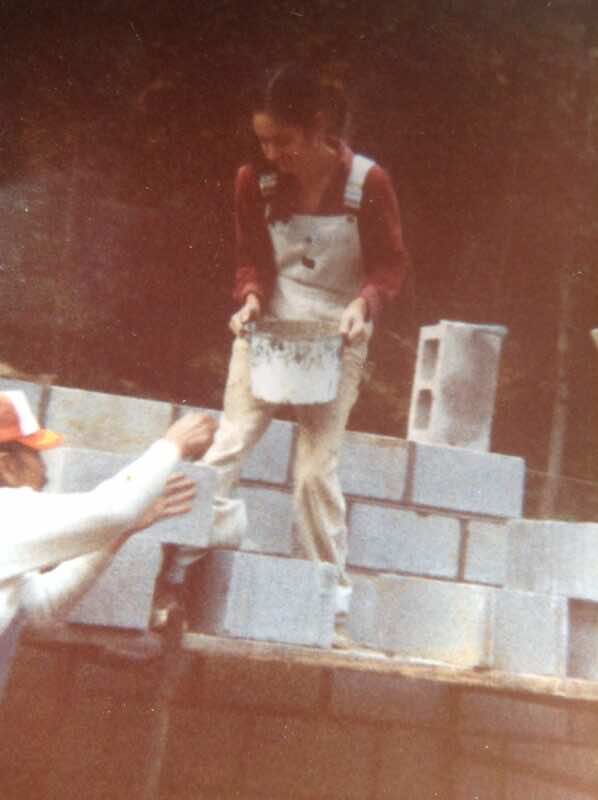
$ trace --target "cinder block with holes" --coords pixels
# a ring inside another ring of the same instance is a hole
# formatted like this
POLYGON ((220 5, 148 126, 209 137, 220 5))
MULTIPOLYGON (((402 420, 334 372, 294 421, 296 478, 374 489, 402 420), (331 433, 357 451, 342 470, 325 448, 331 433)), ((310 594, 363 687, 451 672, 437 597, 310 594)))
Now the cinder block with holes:
POLYGON ((485 451, 489 449, 501 346, 507 328, 495 325, 478 325, 445 320, 441 320, 437 325, 421 327, 408 424, 408 438, 417 441, 485 451))

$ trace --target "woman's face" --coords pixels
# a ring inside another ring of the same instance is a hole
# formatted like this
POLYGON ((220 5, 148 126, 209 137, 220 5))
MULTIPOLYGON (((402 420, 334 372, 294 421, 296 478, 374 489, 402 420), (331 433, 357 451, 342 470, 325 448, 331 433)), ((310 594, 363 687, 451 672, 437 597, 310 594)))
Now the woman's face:
POLYGON ((314 137, 307 134, 303 128, 282 123, 266 112, 256 112, 253 117, 253 128, 265 158, 283 172, 294 174, 300 173, 309 163, 314 154, 314 137))

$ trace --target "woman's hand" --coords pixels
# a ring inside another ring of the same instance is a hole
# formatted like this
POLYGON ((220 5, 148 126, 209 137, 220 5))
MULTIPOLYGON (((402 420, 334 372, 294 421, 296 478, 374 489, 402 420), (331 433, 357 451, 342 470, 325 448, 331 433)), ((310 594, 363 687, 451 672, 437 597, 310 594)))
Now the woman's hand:
POLYGON ((209 415, 201 413, 187 413, 171 425, 163 437, 174 443, 179 449, 182 458, 196 460, 200 458, 208 448, 212 442, 217 425, 217 421, 209 415))
POLYGON ((124 535, 115 543, 115 550, 119 547, 129 535, 140 531, 163 519, 188 513, 191 509, 193 500, 196 494, 196 485, 195 481, 177 472, 169 477, 162 494, 146 511, 138 520, 132 528, 128 529, 124 535))
POLYGON ((244 305, 232 316, 229 322, 229 327, 235 336, 239 336, 243 333, 245 325, 251 321, 259 318, 261 314, 261 302, 257 295, 251 293, 246 296, 244 305))
POLYGON ((366 327, 368 310, 366 300, 360 297, 352 301, 343 311, 340 322, 339 332, 343 337, 346 343, 350 345, 362 339, 366 336, 366 327))

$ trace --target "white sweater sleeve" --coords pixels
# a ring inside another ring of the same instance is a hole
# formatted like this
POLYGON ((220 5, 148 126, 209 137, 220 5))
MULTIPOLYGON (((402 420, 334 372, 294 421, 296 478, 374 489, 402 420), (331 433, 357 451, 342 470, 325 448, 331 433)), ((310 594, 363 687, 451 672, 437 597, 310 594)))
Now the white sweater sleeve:
POLYGON ((180 457, 177 446, 167 440, 159 440, 138 459, 90 492, 63 494, 41 493, 26 489, 0 489, 0 526, 1 532, 0 563, 0 581, 5 579, 102 549, 111 543, 114 538, 132 526, 152 503, 160 496, 169 475, 180 457))
POLYGON ((29 622, 35 625, 41 625, 55 622, 66 615, 79 601, 112 560, 114 553, 110 547, 100 551, 74 559, 66 561, 45 573, 34 572, 26 575, 21 596, 21 606, 26 612, 29 622))

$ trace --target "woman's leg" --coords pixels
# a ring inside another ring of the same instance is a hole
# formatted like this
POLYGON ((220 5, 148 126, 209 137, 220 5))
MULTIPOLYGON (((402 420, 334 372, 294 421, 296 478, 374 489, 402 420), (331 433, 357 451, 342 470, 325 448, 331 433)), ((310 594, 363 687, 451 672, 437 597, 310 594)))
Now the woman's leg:
POLYGON ((224 407, 213 443, 201 461, 216 468, 218 476, 214 507, 214 545, 219 546, 239 547, 247 528, 247 519, 244 501, 232 495, 239 480, 243 459, 264 433, 271 421, 276 406, 255 398, 251 391, 250 377, 249 344, 245 338, 237 337, 233 346, 224 398, 224 407))
POLYGON ((338 467, 344 432, 350 412, 357 398, 363 370, 367 355, 367 341, 343 348, 341 379, 336 399, 330 403, 300 406, 295 409, 299 426, 294 472, 295 502, 299 544, 304 557, 332 562, 338 567, 340 584, 349 584, 345 569, 347 546, 346 505, 338 475, 338 467))
MULTIPOLYGON (((200 461, 214 467, 217 473, 216 490, 214 500, 214 519, 211 546, 233 549, 240 546, 247 529, 247 518, 244 500, 233 496, 240 476, 243 458, 259 439, 270 423, 275 407, 253 397, 250 386, 249 349, 247 340, 240 337, 234 340, 224 397, 224 407, 212 445, 200 461)), ((190 547, 177 547, 164 570, 167 583, 182 584, 187 569, 199 556, 198 550, 190 547)))

